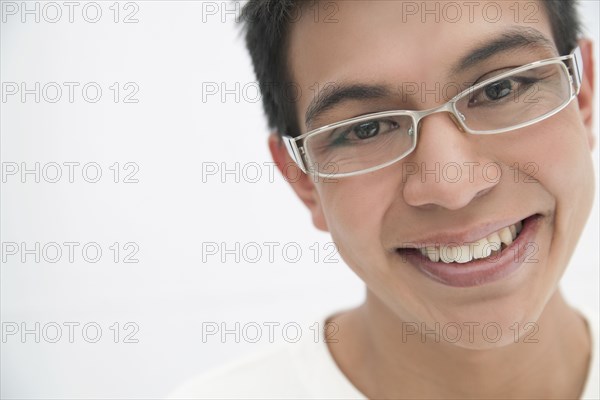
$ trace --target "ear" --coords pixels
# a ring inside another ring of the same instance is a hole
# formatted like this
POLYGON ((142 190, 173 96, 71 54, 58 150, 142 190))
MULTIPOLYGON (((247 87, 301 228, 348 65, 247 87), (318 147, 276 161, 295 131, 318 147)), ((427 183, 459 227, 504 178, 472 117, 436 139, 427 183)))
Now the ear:
POLYGON ((593 45, 591 40, 587 39, 580 39, 579 44, 581 50, 583 65, 583 77, 580 92, 578 96, 578 100, 580 112, 584 124, 587 129, 588 141, 591 150, 595 147, 595 138, 593 130, 594 102, 595 66, 593 56, 593 45))
POLYGON ((310 175, 304 173, 290 157, 284 144, 279 135, 275 132, 269 136, 268 143, 273 160, 285 179, 291 186, 300 199, 308 208, 311 213, 314 226, 318 229, 324 231, 328 231, 328 229, 322 208, 319 194, 310 175))

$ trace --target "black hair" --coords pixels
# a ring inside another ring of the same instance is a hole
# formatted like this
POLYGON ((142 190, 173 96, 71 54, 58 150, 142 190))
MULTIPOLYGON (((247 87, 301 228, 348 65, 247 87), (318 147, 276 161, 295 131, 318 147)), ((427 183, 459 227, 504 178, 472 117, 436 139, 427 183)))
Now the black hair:
MULTIPOLYGON (((261 92, 264 110, 268 120, 269 127, 281 134, 297 136, 300 132, 295 105, 295 87, 290 75, 287 63, 288 34, 291 23, 301 14, 302 7, 315 1, 297 0, 250 0, 242 9, 240 19, 244 29, 246 45, 251 57, 255 73, 261 92)), ((560 55, 568 54, 576 45, 581 29, 581 24, 577 10, 577 0, 541 0, 551 24, 554 42, 560 55)))

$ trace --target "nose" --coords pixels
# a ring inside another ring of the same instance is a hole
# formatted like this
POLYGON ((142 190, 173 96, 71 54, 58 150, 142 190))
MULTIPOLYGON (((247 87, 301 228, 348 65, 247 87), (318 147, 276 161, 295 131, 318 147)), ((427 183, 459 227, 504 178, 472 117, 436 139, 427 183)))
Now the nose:
POLYGON ((451 210, 455 210, 465 207, 475 199, 484 195, 493 189, 499 182, 501 170, 493 160, 481 154, 480 148, 481 142, 485 137, 477 138, 461 131, 456 123, 446 111, 426 116, 419 124, 417 147, 407 161, 412 162, 416 172, 406 177, 403 189, 403 196, 406 203, 414 207, 437 206, 451 210), (494 166, 495 172, 488 172, 490 166, 494 166))

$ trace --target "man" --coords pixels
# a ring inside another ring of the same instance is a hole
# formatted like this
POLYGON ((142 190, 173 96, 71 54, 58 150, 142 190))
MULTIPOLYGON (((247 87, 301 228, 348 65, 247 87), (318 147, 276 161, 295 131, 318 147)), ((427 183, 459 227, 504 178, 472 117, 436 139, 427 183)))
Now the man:
POLYGON ((329 317, 328 322, 336 325, 336 341, 323 347, 328 355, 273 354, 192 383, 180 396, 266 397, 471 398, 598 398, 597 337, 592 321, 567 305, 558 286, 593 204, 594 182, 592 161, 593 67, 591 42, 578 37, 579 25, 573 1, 453 2, 352 1, 312 2, 255 0, 244 7, 247 43, 263 93, 265 109, 274 132, 269 139, 271 155, 311 214, 315 227, 330 232, 343 260, 367 284, 367 299, 361 307, 329 317), (287 165, 294 163, 305 172, 299 180, 287 165), (321 375, 301 375, 314 367, 321 375))

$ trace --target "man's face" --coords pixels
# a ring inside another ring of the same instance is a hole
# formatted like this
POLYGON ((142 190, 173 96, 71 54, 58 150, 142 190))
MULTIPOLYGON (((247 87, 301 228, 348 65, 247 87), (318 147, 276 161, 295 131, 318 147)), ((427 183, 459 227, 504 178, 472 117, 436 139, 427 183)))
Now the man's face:
MULTIPOLYGON (((328 182, 322 180, 312 181, 315 205, 311 208, 316 225, 330 231, 342 257, 375 296, 380 308, 393 312, 401 320, 427 324, 430 328, 436 323, 495 322, 507 333, 516 321, 521 326, 537 319, 556 288, 581 233, 592 204, 594 182, 589 143, 590 134, 580 102, 576 98, 561 112, 534 125, 497 135, 471 135, 460 131, 446 112, 426 116, 419 127, 417 148, 406 158, 378 171, 328 182), (522 243, 507 250, 511 255, 478 261, 492 266, 484 271, 470 262, 430 265, 405 247, 473 242, 525 219, 522 243)), ((292 24, 289 48, 289 64, 293 80, 300 86, 302 95, 296 106, 302 132, 364 114, 397 109, 424 110, 439 106, 470 84, 486 78, 490 73, 557 56, 556 50, 535 39, 528 46, 499 46, 505 49, 480 56, 469 67, 453 72, 453 67, 475 50, 513 34, 540 35, 553 43, 551 27, 542 4, 525 2, 516 7, 514 2, 495 2, 493 7, 484 2, 461 4, 461 18, 454 9, 444 8, 446 2, 342 1, 329 8, 337 22, 327 23, 323 7, 319 19, 309 10, 299 22, 292 24), (389 95, 341 100, 316 116, 308 126, 303 118, 312 101, 327 84, 388 86, 389 95)))

